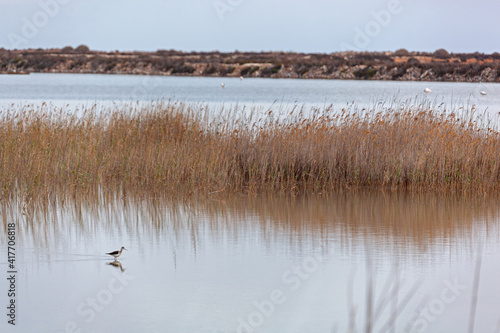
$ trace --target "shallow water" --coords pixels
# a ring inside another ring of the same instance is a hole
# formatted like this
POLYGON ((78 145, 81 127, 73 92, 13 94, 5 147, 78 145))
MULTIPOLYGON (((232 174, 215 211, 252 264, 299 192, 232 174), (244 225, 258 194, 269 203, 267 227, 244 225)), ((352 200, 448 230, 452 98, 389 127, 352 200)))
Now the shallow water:
MULTIPOLYGON (((3 320, 0 324, 4 332, 62 332, 78 328, 82 332, 314 332, 346 331, 353 325, 362 332, 372 317, 374 331, 415 332, 466 332, 470 317, 476 265, 481 263, 476 316, 476 332, 494 332, 499 322, 500 270, 500 206, 498 198, 477 198, 435 195, 411 195, 377 192, 332 194, 328 196, 287 198, 283 197, 208 198, 186 202, 116 200, 111 202, 84 202, 69 200, 64 206, 33 208, 15 204, 2 207, 3 221, 0 234, 0 270, 7 272, 6 224, 17 223, 17 324, 15 330, 3 320), (103 253, 119 249, 123 244, 126 248, 116 265, 103 253)), ((6 304, 7 281, 3 278, 0 287, 2 303, 6 304)))
POLYGON ((474 105, 482 112, 486 110, 494 116, 500 111, 500 83, 415 82, 393 81, 327 80, 277 79, 248 78, 243 80, 236 78, 200 77, 172 77, 125 75, 71 74, 33 74, 28 75, 0 75, 0 107, 5 107, 13 103, 17 104, 49 102, 58 106, 69 104, 72 106, 91 105, 97 102, 99 105, 137 101, 146 102, 171 99, 187 102, 233 105, 235 104, 268 108, 272 105, 292 105, 322 107, 332 105, 339 109, 353 103, 361 108, 369 108, 379 105, 391 106, 394 100, 399 102, 428 100, 438 105, 444 102, 450 110, 462 107, 469 109, 474 105), (424 88, 430 88, 432 93, 424 94, 424 88), (480 91, 485 91, 488 95, 482 96, 480 91), (226 88, 220 87, 223 82, 226 88))

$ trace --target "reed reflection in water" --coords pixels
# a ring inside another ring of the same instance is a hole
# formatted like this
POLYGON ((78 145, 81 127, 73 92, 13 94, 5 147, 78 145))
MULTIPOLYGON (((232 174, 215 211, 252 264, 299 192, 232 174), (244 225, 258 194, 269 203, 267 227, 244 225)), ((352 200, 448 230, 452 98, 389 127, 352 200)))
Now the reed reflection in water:
MULTIPOLYGON (((187 201, 123 198, 68 199, 57 204, 45 204, 14 202, 2 205, 2 235, 7 233, 7 223, 15 221, 18 227, 18 262, 20 266, 19 303, 24 314, 20 327, 29 330, 41 327, 46 331, 63 330, 68 321, 76 322, 81 331, 112 332, 147 329, 151 331, 184 332, 229 332, 254 330, 260 332, 330 332, 332 328, 382 331, 417 331, 425 325, 426 330, 465 331, 469 321, 474 269, 479 248, 483 248, 475 327, 478 332, 494 331, 500 314, 498 305, 500 271, 499 220, 500 206, 498 198, 490 196, 482 198, 456 195, 412 194, 364 191, 338 193, 326 196, 278 197, 207 197, 187 201), (88 322, 76 309, 90 297, 96 297, 109 281, 116 278, 114 274, 133 277, 121 293, 114 295, 112 300, 88 322), (450 303, 439 303, 440 296, 450 283, 464 286, 450 303), (129 250, 112 266, 104 253, 123 245, 129 250), (258 309, 273 300, 272 291, 282 291, 270 314, 258 309), (445 304, 445 309, 428 307, 445 304), (60 313, 56 319, 52 319, 51 313, 60 313)), ((1 236, 2 252, 6 237, 1 236)))

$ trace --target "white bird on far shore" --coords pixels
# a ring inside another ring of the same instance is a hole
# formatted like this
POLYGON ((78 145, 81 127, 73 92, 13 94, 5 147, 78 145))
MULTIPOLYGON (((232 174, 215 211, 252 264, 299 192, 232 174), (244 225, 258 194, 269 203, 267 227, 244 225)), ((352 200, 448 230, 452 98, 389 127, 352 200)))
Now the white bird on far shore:
POLYGON ((426 88, 424 90, 425 93, 429 93, 433 91, 430 90, 432 89, 426 88))
POLYGON ((481 91, 480 94, 484 96, 488 94, 484 91, 481 91))
POLYGON ((221 87, 224 88, 225 88, 225 83, 221 83, 221 87))

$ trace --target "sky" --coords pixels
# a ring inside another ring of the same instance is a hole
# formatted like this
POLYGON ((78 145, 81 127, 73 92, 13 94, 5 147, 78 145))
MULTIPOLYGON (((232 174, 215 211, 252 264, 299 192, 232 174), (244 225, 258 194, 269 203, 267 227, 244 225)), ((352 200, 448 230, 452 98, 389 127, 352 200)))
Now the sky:
POLYGON ((328 53, 347 50, 370 51, 393 51, 402 48, 412 51, 424 51, 431 52, 443 48, 451 52, 477 52, 487 53, 500 52, 500 21, 498 17, 500 2, 496 0, 471 1, 457 0, 292 0, 75 0, 0 0, 0 46, 7 49, 44 48, 59 48, 84 44, 95 50, 114 51, 155 51, 159 49, 173 49, 185 51, 287 51, 328 53))

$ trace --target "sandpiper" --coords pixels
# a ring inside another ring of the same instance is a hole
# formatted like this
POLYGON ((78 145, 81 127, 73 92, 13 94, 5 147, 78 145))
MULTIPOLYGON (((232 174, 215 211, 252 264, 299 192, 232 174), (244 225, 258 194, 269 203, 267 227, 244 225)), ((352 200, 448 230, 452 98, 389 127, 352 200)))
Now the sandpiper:
POLYGON ((120 250, 118 251, 114 251, 109 253, 105 253, 112 256, 116 259, 115 260, 121 255, 123 250, 127 250, 128 251, 127 249, 122 246, 120 250))

